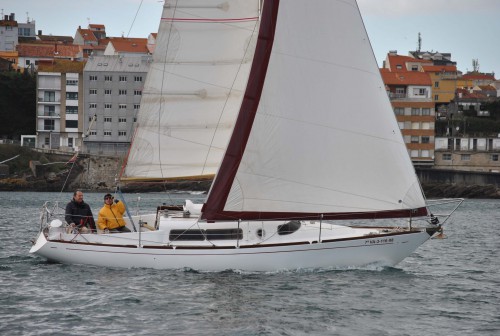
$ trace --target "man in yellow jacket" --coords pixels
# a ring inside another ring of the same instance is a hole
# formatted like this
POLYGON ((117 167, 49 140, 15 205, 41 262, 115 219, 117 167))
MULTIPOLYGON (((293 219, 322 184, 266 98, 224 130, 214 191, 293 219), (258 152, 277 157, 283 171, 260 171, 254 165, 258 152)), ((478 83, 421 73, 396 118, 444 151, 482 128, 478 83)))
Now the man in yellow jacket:
POLYGON ((114 197, 109 193, 104 196, 104 206, 100 210, 98 214, 98 227, 102 230, 112 232, 130 232, 130 230, 125 226, 125 222, 123 218, 123 214, 125 213, 126 209, 124 204, 118 200, 114 201, 114 197))

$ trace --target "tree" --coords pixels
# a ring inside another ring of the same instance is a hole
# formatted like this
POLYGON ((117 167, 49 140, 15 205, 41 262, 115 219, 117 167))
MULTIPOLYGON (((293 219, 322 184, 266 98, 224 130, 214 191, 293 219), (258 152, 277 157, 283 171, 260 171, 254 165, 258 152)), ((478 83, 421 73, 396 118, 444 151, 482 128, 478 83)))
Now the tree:
POLYGON ((0 73, 0 137, 4 137, 12 139, 20 139, 21 134, 36 134, 36 77, 31 75, 27 71, 22 74, 15 72, 0 73))

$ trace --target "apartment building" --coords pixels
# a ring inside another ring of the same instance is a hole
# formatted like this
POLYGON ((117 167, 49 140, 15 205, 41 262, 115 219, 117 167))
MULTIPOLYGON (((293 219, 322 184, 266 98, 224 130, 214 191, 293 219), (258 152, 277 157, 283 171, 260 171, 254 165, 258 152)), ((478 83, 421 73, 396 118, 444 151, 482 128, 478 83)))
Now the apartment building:
POLYGON ((400 128, 414 166, 432 166, 434 163, 434 151, 435 107, 432 97, 432 83, 429 75, 422 71, 422 65, 429 62, 414 59, 413 57, 397 55, 394 51, 388 54, 384 66, 381 70, 382 77, 384 82, 400 128))
POLYGON ((82 144, 83 120, 82 96, 83 90, 83 83, 82 79, 84 64, 83 62, 64 60, 54 60, 49 62, 43 62, 39 63, 39 69, 37 79, 37 98, 36 147, 38 148, 72 152, 80 149, 82 144))
POLYGON ((137 56, 126 56, 117 55, 113 56, 90 56, 84 70, 84 127, 86 131, 84 141, 84 151, 91 154, 124 155, 128 150, 137 113, 139 109, 145 80, 152 59, 149 55, 137 56))
POLYGON ((16 22, 15 18, 15 14, 11 13, 10 15, 6 15, 2 18, 0 18, 0 51, 15 51, 18 43, 18 39, 19 33, 17 20, 16 22))

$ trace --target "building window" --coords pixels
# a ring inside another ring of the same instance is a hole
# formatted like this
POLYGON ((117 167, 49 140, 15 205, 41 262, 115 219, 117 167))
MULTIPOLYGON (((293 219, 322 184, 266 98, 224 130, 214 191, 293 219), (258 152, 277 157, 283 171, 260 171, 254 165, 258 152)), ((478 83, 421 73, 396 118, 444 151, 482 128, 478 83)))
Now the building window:
POLYGON ((120 110, 128 108, 127 107, 127 105, 125 104, 119 104, 119 108, 120 110))
POLYGON ((47 146, 51 145, 50 144, 50 137, 45 137, 44 140, 44 144, 47 146))
POLYGON ((497 154, 492 154, 491 157, 491 161, 499 161, 499 155, 497 154))
POLYGON ((89 103, 89 108, 92 109, 96 109, 97 107, 97 103, 89 103))
POLYGON ((134 95, 142 95, 142 91, 140 90, 134 90, 134 95))
POLYGON ((127 76, 119 76, 119 81, 122 82, 126 82, 127 80, 127 76))
POLYGON ((48 105, 44 106, 44 115, 47 116, 53 116, 55 113, 55 106, 53 105, 48 105))
POLYGON ((112 94, 112 90, 110 89, 105 89, 104 91, 105 95, 111 95, 112 94))
POLYGON ((55 120, 44 120, 44 130, 52 131, 55 130, 55 120))
POLYGON ((426 144, 430 143, 430 137, 428 136, 422 136, 421 139, 421 143, 426 144))
POLYGON ((434 84, 435 89, 436 88, 439 88, 439 81, 436 81, 434 84))
POLYGON ((97 75, 90 75, 89 78, 90 81, 97 81, 97 75))
POLYGON ((112 131, 106 131, 105 129, 104 134, 104 136, 111 136, 112 135, 112 131))
POLYGON ((66 99, 69 100, 78 100, 78 93, 76 92, 67 92, 66 95, 66 99))
POLYGON ((412 116, 416 116, 420 115, 420 108, 412 108, 411 110, 411 114, 412 116))
POLYGON ((434 97, 434 100, 437 101, 439 100, 439 95, 436 94, 434 97))
POLYGON ((137 82, 142 82, 143 78, 142 76, 134 76, 134 81, 137 82))
POLYGON ((418 122, 412 122, 411 125, 411 129, 420 129, 420 123, 418 122))
POLYGON ((120 91, 119 89, 119 95, 127 95, 127 90, 125 90, 121 89, 120 91))
POLYGON ((469 154, 461 154, 461 160, 464 161, 470 161, 471 157, 471 155, 469 154))
POLYGON ((119 123, 126 123, 127 119, 125 118, 120 118, 118 119, 119 123))
POLYGON ((411 67, 411 71, 418 71, 418 65, 412 65, 411 67))
POLYGON ((53 91, 45 91, 44 93, 44 97, 43 101, 48 102, 55 102, 55 92, 53 91))
POLYGON ((422 150, 421 155, 421 157, 429 158, 430 156, 430 151, 428 150, 422 150))
POLYGON ((118 134, 120 136, 126 136, 127 135, 126 131, 119 131, 118 134))
POLYGON ((396 107, 395 109, 394 107, 394 111, 395 115, 404 115, 404 108, 398 107, 396 107))
POLYGON ((422 108, 422 115, 425 116, 429 116, 430 114, 430 108, 422 108))
POLYGON ((111 109, 112 108, 112 104, 110 103, 106 103, 105 105, 104 103, 104 108, 107 109, 111 109))
POLYGON ((419 137, 417 136, 411 136, 411 143, 419 143, 419 137))
POLYGON ((89 94, 92 95, 97 95, 97 89, 89 89, 89 94))
POLYGON ((76 120, 66 120, 66 128, 78 128, 78 121, 76 120))
POLYGON ((112 122, 112 117, 104 117, 104 122, 112 122))
POLYGON ((405 129, 405 123, 403 122, 398 122, 399 129, 401 130, 405 129))
POLYGON ((66 106, 66 114, 78 114, 78 106, 66 106))
POLYGON ((66 85, 69 86, 77 86, 78 84, 78 80, 66 80, 66 85))
POLYGON ((94 136, 96 136, 97 135, 97 131, 93 130, 91 130, 89 134, 89 135, 94 136))
POLYGON ((448 153, 444 153, 443 155, 442 153, 442 160, 445 161, 451 161, 452 159, 452 155, 448 153))
POLYGON ((134 104, 134 110, 139 110, 140 108, 140 104, 134 104))
POLYGON ((425 96, 426 94, 426 90, 423 88, 414 88, 413 91, 414 95, 417 96, 425 96))
POLYGON ((105 81, 109 81, 108 82, 112 81, 112 76, 108 75, 105 76, 105 81))

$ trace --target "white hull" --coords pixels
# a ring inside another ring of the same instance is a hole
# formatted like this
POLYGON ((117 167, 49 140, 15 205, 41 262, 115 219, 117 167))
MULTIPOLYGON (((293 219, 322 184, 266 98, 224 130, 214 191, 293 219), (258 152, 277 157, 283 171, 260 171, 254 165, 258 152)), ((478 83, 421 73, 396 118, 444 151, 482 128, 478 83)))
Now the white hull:
MULTIPOLYGON (((319 227, 319 223, 308 223, 292 234, 274 238, 258 244, 254 236, 248 236, 246 232, 253 232, 257 226, 248 223, 241 226, 245 233, 243 239, 222 241, 214 247, 212 242, 197 242, 196 247, 193 242, 162 243, 168 236, 167 232, 162 230, 138 233, 99 234, 69 235, 64 233, 50 234, 52 238, 48 240, 46 234, 41 232, 30 252, 52 261, 70 264, 84 264, 111 267, 169 269, 181 269, 186 268, 203 271, 223 271, 228 269, 250 271, 271 271, 305 269, 362 267, 367 265, 386 266, 394 266, 412 253, 434 233, 428 233, 425 229, 401 230, 386 230, 384 234, 381 228, 354 228, 327 224, 322 226, 322 242, 318 243, 318 230, 310 230, 319 227)), ((192 220, 184 224, 187 229, 193 222, 192 220)))

